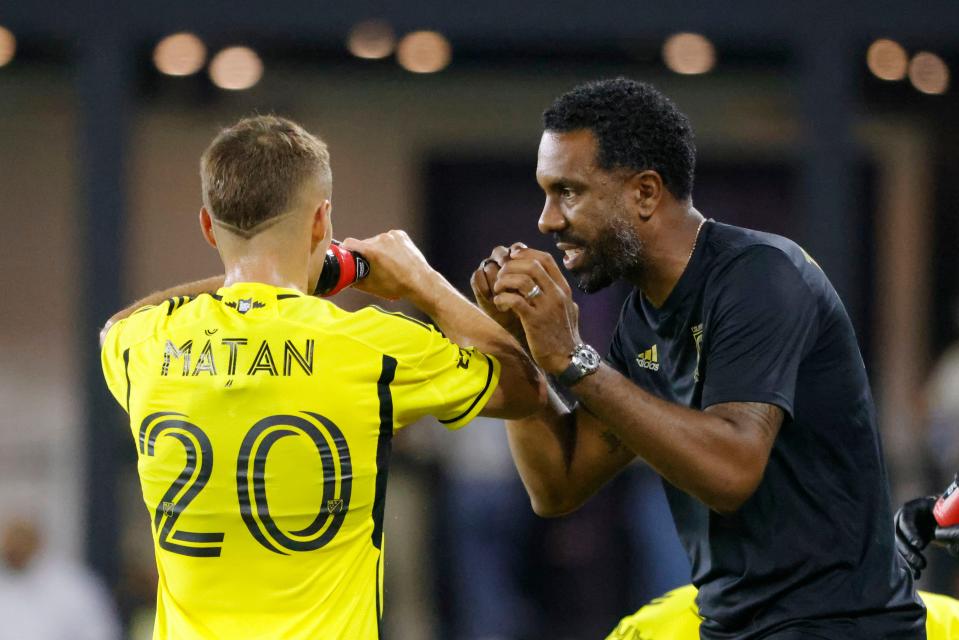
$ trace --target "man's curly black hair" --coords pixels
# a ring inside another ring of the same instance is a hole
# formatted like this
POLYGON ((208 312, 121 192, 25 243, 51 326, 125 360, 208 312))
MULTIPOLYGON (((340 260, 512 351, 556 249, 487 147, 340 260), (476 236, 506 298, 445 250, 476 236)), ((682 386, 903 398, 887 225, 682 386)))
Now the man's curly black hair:
POLYGON ((651 85, 620 77, 585 83, 558 97, 543 114, 544 130, 561 133, 584 129, 592 131, 598 142, 598 164, 602 169, 629 168, 639 170, 655 170, 661 177, 666 188, 678 199, 684 199, 691 195, 695 165, 695 148, 692 129, 687 117, 670 100, 651 85))

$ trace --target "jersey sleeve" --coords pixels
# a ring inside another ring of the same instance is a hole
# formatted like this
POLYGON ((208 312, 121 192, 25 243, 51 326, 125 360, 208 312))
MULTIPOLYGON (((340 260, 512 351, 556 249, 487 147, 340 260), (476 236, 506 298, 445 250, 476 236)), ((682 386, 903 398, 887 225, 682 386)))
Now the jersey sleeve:
POLYGON ((798 369, 803 358, 811 348, 818 331, 817 299, 798 269, 783 252, 773 247, 760 246, 744 252, 722 273, 717 274, 716 293, 706 311, 704 345, 705 359, 702 407, 727 402, 760 402, 776 405, 792 416, 798 369))
POLYGON ((106 335, 101 350, 101 365, 106 383, 112 395, 125 410, 129 410, 129 381, 130 349, 133 344, 152 334, 168 314, 168 308, 172 307, 172 302, 168 305, 169 301, 156 306, 152 305, 142 307, 126 318, 117 322, 111 326, 106 335))
POLYGON ((452 342, 437 330, 432 328, 419 333, 418 339, 422 341, 422 349, 416 362, 398 368, 394 385, 398 392, 396 409, 401 423, 409 423, 425 415, 434 415, 447 429, 458 429, 476 417, 485 406, 499 382, 500 364, 495 357, 474 348, 462 347, 452 342))
POLYGON ((436 331, 431 345, 418 367, 420 373, 429 379, 436 399, 436 405, 429 411, 448 429, 460 428, 476 417, 486 404, 499 382, 500 364, 494 357, 475 348, 464 348, 453 343, 436 331))

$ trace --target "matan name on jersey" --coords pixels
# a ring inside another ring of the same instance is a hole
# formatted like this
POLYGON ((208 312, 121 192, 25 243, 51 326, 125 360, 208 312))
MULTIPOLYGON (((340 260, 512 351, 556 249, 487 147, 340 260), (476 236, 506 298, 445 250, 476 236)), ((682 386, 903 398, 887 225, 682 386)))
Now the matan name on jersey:
POLYGON ((286 340, 280 345, 277 340, 272 346, 267 339, 252 343, 246 338, 222 338, 217 340, 207 339, 200 350, 195 349, 199 343, 189 339, 178 346, 167 338, 162 356, 161 376, 177 375, 184 376, 197 376, 201 374, 234 376, 239 375, 253 376, 259 374, 274 376, 292 376, 294 372, 313 375, 315 344, 314 339, 306 339, 301 349, 290 340, 286 340))

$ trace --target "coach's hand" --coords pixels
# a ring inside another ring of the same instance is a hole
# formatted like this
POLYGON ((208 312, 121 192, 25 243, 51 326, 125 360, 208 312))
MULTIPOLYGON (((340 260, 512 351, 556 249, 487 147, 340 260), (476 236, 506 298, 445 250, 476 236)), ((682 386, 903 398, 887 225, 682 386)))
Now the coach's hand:
POLYGON ((390 300, 418 297, 429 290, 438 274, 429 264, 421 252, 405 232, 401 230, 392 230, 364 240, 346 238, 341 244, 347 249, 362 254, 370 264, 370 272, 368 276, 354 284, 353 288, 390 300))
POLYGON ((510 259, 510 253, 512 249, 526 248, 522 243, 514 243, 511 247, 499 246, 493 249, 489 257, 483 260, 473 273, 470 282, 477 305, 489 316, 525 345, 525 338, 522 324, 518 316, 510 310, 502 311, 494 304, 494 286, 500 271, 510 259))
POLYGON ((572 290, 550 254, 520 246, 514 245, 510 251, 509 258, 499 271, 493 287, 494 294, 493 301, 498 311, 515 313, 521 320, 531 355, 546 372, 558 375, 569 366, 571 355, 576 345, 581 342, 578 324, 578 307, 572 298, 572 290))

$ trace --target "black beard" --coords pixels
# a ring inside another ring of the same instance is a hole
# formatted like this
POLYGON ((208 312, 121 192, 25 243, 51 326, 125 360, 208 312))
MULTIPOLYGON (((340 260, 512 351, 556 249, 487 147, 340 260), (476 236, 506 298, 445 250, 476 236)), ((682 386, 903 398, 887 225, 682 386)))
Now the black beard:
POLYGON ((642 270, 645 252, 643 244, 630 224, 619 218, 614 218, 598 237, 585 249, 591 261, 580 273, 576 274, 576 286, 587 295, 600 291, 620 279, 634 276, 642 270))

